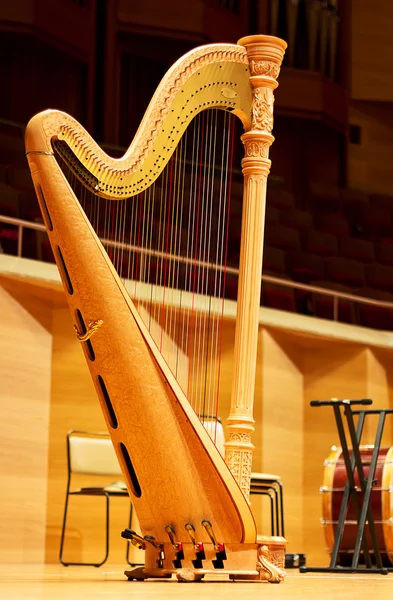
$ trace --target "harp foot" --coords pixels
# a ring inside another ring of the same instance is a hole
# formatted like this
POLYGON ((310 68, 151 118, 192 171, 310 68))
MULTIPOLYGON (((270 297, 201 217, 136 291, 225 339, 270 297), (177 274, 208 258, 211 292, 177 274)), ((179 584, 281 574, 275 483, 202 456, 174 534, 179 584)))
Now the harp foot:
POLYGON ((202 565, 195 566, 195 543, 182 543, 183 558, 180 565, 177 564, 178 558, 178 543, 175 549, 173 543, 167 542, 160 544, 160 549, 147 543, 145 553, 145 566, 138 567, 125 571, 126 577, 130 580, 141 581, 148 578, 170 579, 173 575, 180 582, 197 582, 205 578, 222 579, 228 577, 232 580, 247 580, 257 582, 279 583, 284 579, 285 551, 286 540, 282 537, 276 536, 258 536, 256 542, 248 544, 241 543, 225 545, 224 567, 217 567, 217 551, 215 545, 211 543, 204 543, 204 559, 200 561, 202 565), (159 561, 161 566, 157 566, 159 561))
POLYGON ((155 569, 153 574, 150 570, 143 567, 138 567, 131 570, 124 571, 124 575, 125 574, 129 581, 135 580, 140 581, 150 578, 171 578, 171 573, 165 572, 161 572, 155 569))
POLYGON ((271 583, 278 583, 284 580, 286 573, 284 569, 285 561, 285 549, 286 539, 279 537, 268 537, 261 536, 257 538, 259 543, 257 550, 257 565, 256 567, 259 575, 259 579, 263 581, 267 581, 271 583))
POLYGON ((176 578, 177 578, 179 582, 195 582, 200 581, 204 578, 204 574, 200 574, 191 569, 180 569, 176 574, 176 578))

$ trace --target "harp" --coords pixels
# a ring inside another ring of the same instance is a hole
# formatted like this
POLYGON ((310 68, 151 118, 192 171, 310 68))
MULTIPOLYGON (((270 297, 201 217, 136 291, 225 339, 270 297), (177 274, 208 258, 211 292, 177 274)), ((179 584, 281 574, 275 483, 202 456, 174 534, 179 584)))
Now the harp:
POLYGON ((130 578, 165 577, 175 574, 179 579, 198 580, 210 573, 227 573, 233 578, 279 581, 283 578, 285 539, 258 535, 248 499, 252 458, 253 404, 261 278, 265 194, 270 162, 268 158, 273 120, 273 95, 286 43, 270 36, 248 36, 236 44, 214 44, 198 48, 183 56, 166 74, 151 101, 131 146, 120 160, 109 157, 71 116, 51 109, 34 116, 26 129, 26 153, 40 206, 75 326, 142 531, 131 534, 131 542, 145 549, 145 567, 126 573, 130 578), (242 217, 233 376, 224 459, 216 443, 218 359, 209 353, 220 345, 219 317, 225 306, 221 291, 232 273, 224 247, 230 217, 226 202, 231 194, 231 169, 228 165, 234 133, 227 121, 240 121, 244 131, 241 137, 245 150, 242 166, 242 217), (185 378, 181 375, 179 348, 193 347, 185 378), (206 300, 211 310, 209 318, 202 321, 206 300), (209 386, 201 382, 199 375, 209 372, 209 386), (197 122, 196 133, 187 134, 190 122, 197 122), (216 120, 222 118, 222 133, 217 134, 216 120), (178 341, 176 352, 170 347, 175 336, 178 341), (203 401, 199 408, 195 403, 202 391, 203 401), (207 386, 213 389, 207 401, 207 386), (229 179, 222 178, 227 169, 229 179))

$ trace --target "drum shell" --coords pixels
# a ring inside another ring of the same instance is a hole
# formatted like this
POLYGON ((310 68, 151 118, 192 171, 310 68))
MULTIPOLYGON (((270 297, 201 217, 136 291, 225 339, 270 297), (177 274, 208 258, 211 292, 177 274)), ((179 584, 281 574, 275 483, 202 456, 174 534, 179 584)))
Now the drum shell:
MULTIPOLYGON (((391 448, 381 448, 379 452, 370 501, 379 546, 384 563, 390 566, 393 562, 393 447, 391 448)), ((345 487, 347 480, 347 475, 341 449, 334 446, 325 464, 323 485, 321 489, 322 493, 322 507, 324 532, 328 552, 332 552, 335 534, 345 487)), ((358 528, 356 518, 356 514, 352 499, 350 499, 340 548, 339 559, 342 564, 350 563, 352 559, 351 555, 354 550, 358 528)), ((373 446, 359 447, 365 476, 367 478, 373 450, 373 446)), ((366 524, 366 534, 369 541, 369 547, 372 547, 371 538, 366 524)), ((357 473, 355 471, 355 485, 360 487, 357 473)), ((359 501, 362 495, 358 491, 359 501)))

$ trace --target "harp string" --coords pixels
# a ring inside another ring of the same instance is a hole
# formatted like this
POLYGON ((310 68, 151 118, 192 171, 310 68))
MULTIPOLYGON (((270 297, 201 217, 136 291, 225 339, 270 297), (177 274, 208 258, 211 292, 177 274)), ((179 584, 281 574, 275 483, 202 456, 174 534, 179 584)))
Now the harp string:
POLYGON ((220 415, 219 404, 222 377, 220 360, 223 344, 223 327, 230 203, 232 182, 232 166, 235 140, 233 115, 217 110, 207 110, 197 116, 189 129, 185 133, 162 175, 145 192, 122 201, 112 201, 98 197, 87 190, 59 157, 59 161, 90 222, 101 239, 115 268, 122 279, 152 337, 201 420, 207 417, 211 424, 207 429, 212 438, 216 442, 216 423, 220 415))

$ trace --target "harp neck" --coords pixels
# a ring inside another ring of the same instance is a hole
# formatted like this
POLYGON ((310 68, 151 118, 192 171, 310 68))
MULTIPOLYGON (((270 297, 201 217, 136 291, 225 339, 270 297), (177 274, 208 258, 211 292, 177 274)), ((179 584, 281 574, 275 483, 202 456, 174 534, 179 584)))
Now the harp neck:
POLYGON ((77 121, 67 114, 49 110, 39 114, 30 121, 26 137, 26 153, 40 151, 52 152, 52 141, 57 140, 64 143, 64 158, 81 181, 95 194, 112 199, 128 198, 142 192, 151 186, 167 164, 191 120, 200 112, 208 108, 218 108, 232 112, 240 118, 246 131, 251 125, 251 108, 252 96, 247 55, 244 47, 231 44, 213 44, 195 49, 177 61, 166 74, 153 97, 132 143, 121 159, 110 158, 94 141, 77 121))

